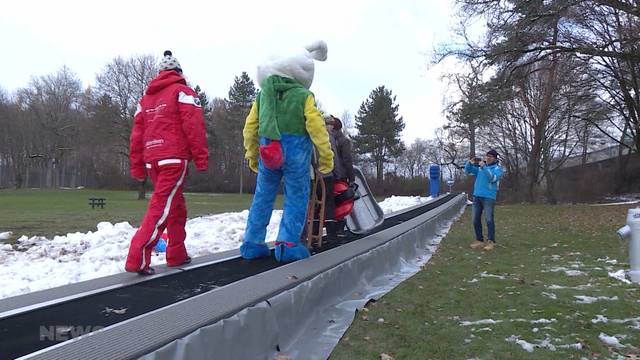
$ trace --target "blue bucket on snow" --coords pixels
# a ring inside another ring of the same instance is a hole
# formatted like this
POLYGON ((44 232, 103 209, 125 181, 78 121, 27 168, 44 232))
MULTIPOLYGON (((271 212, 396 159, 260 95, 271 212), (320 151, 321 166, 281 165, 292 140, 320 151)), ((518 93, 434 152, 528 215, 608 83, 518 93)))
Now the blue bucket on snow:
POLYGON ((167 243, 166 242, 163 238, 160 238, 153 249, 157 252, 165 252, 166 250, 167 243))

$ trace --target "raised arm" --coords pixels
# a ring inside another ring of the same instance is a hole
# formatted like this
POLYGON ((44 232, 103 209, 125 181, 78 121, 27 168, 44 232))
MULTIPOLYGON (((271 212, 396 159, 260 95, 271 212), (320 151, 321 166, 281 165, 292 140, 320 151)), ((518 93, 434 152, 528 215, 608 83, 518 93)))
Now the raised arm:
POLYGON ((327 174, 333 170, 333 157, 334 155, 331 149, 328 132, 327 132, 324 121, 320 113, 316 107, 314 98, 310 94, 307 98, 305 103, 304 114, 306 121, 306 129, 319 154, 319 171, 324 174, 327 174))

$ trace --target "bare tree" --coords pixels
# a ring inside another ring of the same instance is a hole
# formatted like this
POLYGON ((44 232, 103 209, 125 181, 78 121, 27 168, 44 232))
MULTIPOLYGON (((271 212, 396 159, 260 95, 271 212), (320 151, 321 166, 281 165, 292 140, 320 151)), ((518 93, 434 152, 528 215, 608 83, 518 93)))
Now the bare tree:
MULTIPOLYGON (((108 96, 117 107, 118 113, 112 119, 112 130, 110 134, 113 138, 115 151, 121 158, 123 166, 119 172, 128 172, 129 137, 131 132, 132 121, 137 105, 149 83, 158 74, 157 59, 151 55, 139 55, 125 59, 121 57, 116 58, 106 65, 101 73, 96 76, 96 90, 97 96, 108 96)), ((139 186, 138 199, 145 199, 145 179, 139 186)))
POLYGON ((78 134, 78 125, 80 117, 79 104, 81 89, 81 83, 74 73, 64 65, 56 74, 32 78, 28 87, 18 91, 18 100, 22 109, 28 112, 27 116, 32 118, 38 127, 40 137, 36 139, 35 153, 28 155, 31 159, 39 158, 47 161, 41 163, 42 169, 45 173, 40 176, 46 176, 45 187, 58 187, 64 185, 67 167, 71 165, 68 161, 68 155, 74 151, 74 141, 78 134))
POLYGON ((493 93, 486 87, 492 84, 486 83, 482 80, 482 69, 472 61, 468 61, 466 64, 468 68, 468 73, 455 72, 446 76, 455 89, 459 96, 453 100, 448 100, 445 110, 447 116, 448 122, 445 127, 449 134, 463 140, 467 140, 469 144, 468 152, 470 158, 476 155, 476 134, 488 121, 492 113, 492 103, 488 96, 493 93))
POLYGON ((403 175, 410 178, 419 177, 425 177, 427 173, 429 162, 435 155, 436 150, 434 144, 427 140, 423 140, 418 138, 412 144, 411 143, 399 157, 397 161, 398 168, 403 175))
POLYGON ((506 94, 499 103, 499 109, 480 136, 480 141, 491 147, 498 148, 515 192, 525 194, 525 200, 530 201, 536 200, 539 185, 546 181, 546 197, 549 202, 555 202, 554 183, 555 173, 569 157, 574 155, 585 144, 586 136, 591 130, 591 123, 598 123, 603 117, 603 111, 589 85, 590 81, 584 75, 588 64, 574 58, 560 60, 555 68, 557 80, 553 84, 553 88, 549 90, 548 69, 538 69, 541 63, 534 64, 527 71, 528 75, 513 83, 510 90, 514 95, 506 94), (589 119, 589 122, 576 120, 577 117, 589 119))

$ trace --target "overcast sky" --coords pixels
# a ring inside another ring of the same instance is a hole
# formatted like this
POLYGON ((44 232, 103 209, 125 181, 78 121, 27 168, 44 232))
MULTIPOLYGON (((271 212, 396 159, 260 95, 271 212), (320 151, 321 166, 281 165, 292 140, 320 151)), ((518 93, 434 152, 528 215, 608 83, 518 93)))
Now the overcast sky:
POLYGON ((210 97, 226 97, 235 77, 245 70, 255 80, 256 67, 260 59, 283 48, 301 47, 317 39, 325 40, 329 46, 327 62, 317 62, 314 82, 311 88, 325 110, 339 117, 346 109, 355 115, 360 105, 375 87, 383 84, 394 92, 406 125, 403 135, 404 141, 411 142, 416 138, 431 138, 434 130, 443 124, 442 104, 446 85, 440 80, 443 65, 429 66, 430 53, 436 45, 451 38, 450 28, 453 22, 453 9, 451 0, 415 1, 394 0, 382 1, 347 0, 303 1, 158 1, 114 0, 98 2, 61 0, 55 1, 36 1, 23 0, 5 2, 0 16, 0 70, 0 87, 9 92, 27 86, 31 77, 51 74, 66 65, 77 74, 85 86, 93 84, 97 73, 115 57, 149 53, 160 57, 165 49, 170 49, 180 62, 189 81, 202 87, 210 97))

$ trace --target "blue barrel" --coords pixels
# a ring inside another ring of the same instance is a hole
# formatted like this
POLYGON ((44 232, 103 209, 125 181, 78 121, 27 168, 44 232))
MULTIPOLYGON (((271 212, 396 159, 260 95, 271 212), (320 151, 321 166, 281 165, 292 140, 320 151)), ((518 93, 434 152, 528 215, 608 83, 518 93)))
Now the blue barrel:
POLYGON ((430 190, 430 196, 435 198, 439 195, 440 183, 440 166, 436 164, 432 164, 429 168, 430 190))

